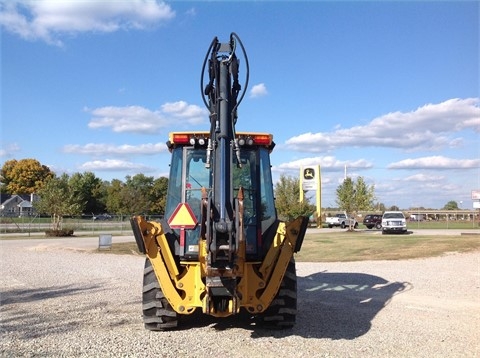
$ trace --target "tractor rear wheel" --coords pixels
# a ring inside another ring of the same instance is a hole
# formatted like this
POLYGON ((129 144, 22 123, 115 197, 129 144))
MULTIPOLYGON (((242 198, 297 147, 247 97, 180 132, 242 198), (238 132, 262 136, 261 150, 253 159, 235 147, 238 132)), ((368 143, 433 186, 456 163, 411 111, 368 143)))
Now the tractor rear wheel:
POLYGON ((178 316, 166 299, 161 289, 153 268, 149 259, 147 258, 145 262, 143 285, 143 317, 145 328, 154 331, 162 331, 176 328, 178 324, 178 316))
POLYGON ((297 311, 297 283, 296 268, 294 258, 292 257, 289 263, 278 292, 271 304, 263 313, 258 316, 260 325, 264 326, 265 328, 278 329, 292 328, 295 323, 297 311))

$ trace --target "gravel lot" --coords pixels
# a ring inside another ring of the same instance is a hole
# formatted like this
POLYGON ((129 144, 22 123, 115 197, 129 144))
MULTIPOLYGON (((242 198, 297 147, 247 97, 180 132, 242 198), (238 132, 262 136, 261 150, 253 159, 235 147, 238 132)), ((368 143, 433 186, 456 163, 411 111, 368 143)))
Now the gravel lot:
POLYGON ((0 244, 1 256, 0 357, 198 357, 202 356, 259 357, 480 357, 480 252, 465 254, 454 253, 435 258, 401 261, 378 261, 343 263, 297 263, 299 304, 297 324, 292 330, 282 331, 261 330, 238 317, 218 320, 198 315, 187 320, 183 329, 171 332, 149 332, 144 329, 141 316, 141 292, 144 258, 137 256, 122 256, 71 249, 32 242, 25 246, 24 241, 2 240, 0 244))

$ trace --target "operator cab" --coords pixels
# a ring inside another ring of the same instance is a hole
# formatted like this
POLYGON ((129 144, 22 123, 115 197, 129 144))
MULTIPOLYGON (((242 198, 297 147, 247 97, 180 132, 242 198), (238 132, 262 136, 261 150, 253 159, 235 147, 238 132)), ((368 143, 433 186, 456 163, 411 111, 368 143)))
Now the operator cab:
MULTIPOLYGON (((237 133, 236 139, 239 149, 239 155, 233 155, 232 176, 232 198, 236 198, 240 187, 243 187, 244 201, 243 218, 246 246, 246 260, 257 260, 264 255, 262 238, 277 221, 269 155, 274 146, 271 134, 255 133, 237 133)), ((198 132, 192 133, 171 133, 167 144, 172 154, 165 215, 166 219, 170 218, 176 209, 179 203, 188 203, 198 222, 194 229, 185 230, 185 250, 179 254, 182 259, 198 260, 199 241, 201 234, 202 210, 202 188, 206 191, 208 196, 212 195, 213 172, 209 165, 207 145, 209 132, 198 132)), ((180 230, 174 230, 176 234, 180 236, 180 230)))

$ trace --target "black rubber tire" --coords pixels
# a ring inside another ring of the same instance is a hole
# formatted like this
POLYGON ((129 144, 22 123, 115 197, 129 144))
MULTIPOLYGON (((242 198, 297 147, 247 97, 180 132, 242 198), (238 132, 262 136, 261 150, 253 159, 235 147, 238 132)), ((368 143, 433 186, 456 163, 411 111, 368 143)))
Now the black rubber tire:
POLYGON ((374 227, 369 225, 367 227, 368 229, 372 229, 374 227))
POLYGON ((346 222, 342 222, 340 226, 343 230, 346 226, 345 223, 346 222))
POLYGON ((257 316, 257 321, 261 327, 271 329, 285 329, 292 328, 295 324, 297 312, 297 283, 296 268, 293 256, 289 263, 278 292, 269 307, 261 314, 257 316))
POLYGON ((357 229, 358 228, 358 224, 357 221, 354 225, 354 229, 357 229))
POLYGON ((162 331, 174 329, 178 326, 178 315, 169 304, 162 291, 149 259, 147 258, 145 262, 143 285, 143 320, 146 329, 153 331, 162 331))
POLYGON ((376 229, 380 230, 382 227, 383 226, 379 223, 376 224, 376 229))

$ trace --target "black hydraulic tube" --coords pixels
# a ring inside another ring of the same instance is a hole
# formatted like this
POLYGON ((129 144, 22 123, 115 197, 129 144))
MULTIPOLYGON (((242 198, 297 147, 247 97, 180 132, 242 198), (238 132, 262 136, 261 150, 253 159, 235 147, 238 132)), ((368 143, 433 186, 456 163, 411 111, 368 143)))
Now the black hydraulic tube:
POLYGON ((220 62, 219 95, 219 121, 220 123, 218 136, 219 142, 219 159, 220 163, 219 182, 218 202, 220 218, 220 222, 223 222, 228 219, 226 211, 227 207, 231 201, 229 197, 230 187, 230 175, 229 171, 231 158, 230 155, 229 143, 232 139, 229 130, 231 128, 229 108, 229 95, 228 78, 229 74, 228 63, 220 62))
POLYGON ((233 252, 234 238, 236 230, 233 226, 234 208, 232 173, 234 154, 239 155, 239 149, 235 142, 235 125, 237 117, 237 109, 244 95, 248 84, 249 72, 248 60, 242 43, 236 33, 231 33, 229 42, 221 44, 216 36, 210 45, 204 60, 200 81, 202 94, 202 98, 210 113, 210 135, 207 150, 206 168, 211 169, 213 190, 209 202, 212 206, 212 215, 208 217, 207 221, 211 222, 208 235, 210 242, 209 249, 215 251, 226 249, 222 248, 228 243, 230 253, 233 252), (239 60, 236 55, 237 43, 241 47, 246 64, 245 85, 243 89, 239 81, 239 60), (204 87, 204 76, 207 71, 207 62, 209 80, 204 87))

